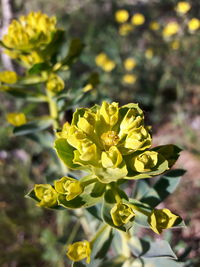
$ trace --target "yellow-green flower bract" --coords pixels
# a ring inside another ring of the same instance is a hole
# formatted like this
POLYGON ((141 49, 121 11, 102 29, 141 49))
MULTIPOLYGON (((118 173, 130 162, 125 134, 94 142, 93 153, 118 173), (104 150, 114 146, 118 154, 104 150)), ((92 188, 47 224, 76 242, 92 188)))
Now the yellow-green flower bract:
POLYGON ((174 214, 168 209, 156 209, 152 211, 148 218, 148 221, 152 230, 156 233, 159 234, 161 234, 164 229, 167 229, 173 227, 177 219, 180 218, 180 217, 174 214))
POLYGON ((150 177, 162 173, 168 169, 168 161, 159 152, 149 151, 152 142, 152 138, 149 132, 149 128, 145 126, 143 111, 139 108, 138 104, 128 104, 120 108, 116 102, 111 103, 103 102, 101 106, 96 105, 91 108, 83 108, 77 109, 73 116, 72 123, 65 123, 62 130, 58 135, 58 138, 54 144, 58 154, 68 167, 74 169, 82 169, 91 173, 103 183, 109 183, 123 178, 130 179, 150 177))
POLYGON ((39 201, 38 206, 45 207, 53 207, 57 205, 57 198, 58 194, 52 186, 48 184, 36 184, 34 187, 34 191, 35 195, 38 199, 39 201))
POLYGON ((133 220, 135 216, 135 214, 131 206, 132 205, 121 203, 116 203, 111 210, 111 215, 114 225, 119 226, 121 226, 133 220))
POLYGON ((90 258, 91 250, 90 244, 89 242, 85 240, 86 241, 79 241, 69 245, 68 248, 67 252, 67 256, 68 256, 70 260, 75 261, 75 262, 80 261, 86 258, 86 263, 88 263, 90 262, 90 258))
POLYGON ((73 199, 77 196, 81 194, 83 191, 83 187, 82 187, 80 182, 79 181, 75 179, 70 177, 65 177, 65 176, 60 179, 61 180, 57 180, 54 182, 55 188, 55 190, 60 194, 62 194, 66 196, 66 200, 69 201, 73 199))

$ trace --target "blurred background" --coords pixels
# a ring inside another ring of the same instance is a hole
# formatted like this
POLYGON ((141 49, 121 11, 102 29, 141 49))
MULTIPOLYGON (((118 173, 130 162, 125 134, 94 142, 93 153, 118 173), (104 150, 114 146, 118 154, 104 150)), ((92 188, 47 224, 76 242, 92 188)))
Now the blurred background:
MULTIPOLYGON (((182 168, 187 171, 175 193, 166 200, 164 205, 182 216, 187 224, 186 228, 166 232, 164 238, 169 240, 174 250, 184 262, 184 266, 200 266, 200 259, 200 157, 200 12, 200 0, 186 1, 189 5, 182 5, 176 0, 75 0, 31 0, 27 1, 19 0, 1 0, 1 35, 5 29, 7 21, 32 11, 39 11, 56 16, 59 26, 66 31, 66 41, 68 36, 80 38, 84 42, 85 46, 80 58, 75 64, 73 72, 67 82, 69 88, 77 88, 85 78, 88 72, 94 72, 98 80, 98 84, 79 105, 90 106, 103 100, 118 101, 121 105, 131 102, 138 102, 145 111, 148 123, 153 126, 153 141, 155 145, 172 143, 181 147, 183 151, 175 167, 182 168), (10 7, 9 19, 5 13, 7 3, 10 7)), ((57 178, 56 167, 49 149, 44 149, 32 141, 23 137, 13 137, 11 128, 6 121, 6 113, 18 110, 34 115, 47 114, 47 108, 44 104, 39 107, 33 103, 27 104, 1 92, 0 119, 0 219, 0 266, 6 267, 25 266, 69 266, 64 254, 63 244, 69 241, 69 230, 74 222, 73 214, 67 211, 63 212, 50 211, 35 207, 33 202, 23 197, 34 183, 45 183, 46 177, 53 176, 57 178)), ((1 70, 13 67, 16 72, 21 72, 20 68, 8 60, 2 57, 1 70)), ((78 226, 74 231, 74 237, 79 230, 81 236, 81 230, 78 226)))

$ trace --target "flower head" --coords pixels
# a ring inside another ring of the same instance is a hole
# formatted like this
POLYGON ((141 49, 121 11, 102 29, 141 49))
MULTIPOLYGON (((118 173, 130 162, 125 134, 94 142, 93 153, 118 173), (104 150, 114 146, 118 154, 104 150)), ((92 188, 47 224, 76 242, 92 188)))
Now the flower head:
POLYGON ((114 225, 119 226, 121 226, 133 220, 135 216, 135 214, 130 204, 118 203, 112 207, 110 214, 111 212, 111 215, 114 225))
POLYGON ((137 76, 133 74, 125 74, 122 79, 122 81, 126 84, 134 84, 136 82, 137 78, 137 76))
POLYGON ((114 61, 109 58, 105 53, 101 53, 97 55, 95 59, 96 65, 103 69, 106 72, 110 72, 114 69, 116 65, 114 61))
POLYGON ((55 93, 59 92, 63 90, 65 85, 63 80, 56 74, 55 73, 51 73, 48 78, 46 85, 47 90, 51 91, 55 93))
POLYGON ((62 194, 66 196, 66 200, 69 201, 73 199, 77 196, 81 194, 83 191, 83 187, 82 187, 80 182, 77 180, 73 178, 69 177, 63 177, 59 180, 54 181, 55 189, 59 194, 62 194))
POLYGON ((179 24, 175 21, 171 21, 173 22, 170 22, 167 24, 163 30, 163 36, 165 37, 169 37, 176 34, 176 32, 177 34, 180 28, 179 24))
POLYGON ((115 20, 119 23, 123 23, 127 21, 129 17, 129 14, 127 10, 121 9, 117 11, 116 10, 115 16, 115 20))
POLYGON ((26 121, 26 117, 24 113, 10 113, 8 114, 7 115, 7 121, 14 126, 18 126, 17 127, 22 125, 25 124, 26 124, 27 120, 26 121))
POLYGON ((31 12, 26 16, 22 16, 17 20, 13 20, 9 26, 8 33, 3 36, 3 44, 9 48, 28 52, 33 49, 44 47, 51 42, 52 38, 52 34, 57 31, 56 24, 56 17, 48 17, 47 15, 40 12, 31 12))
POLYGON ((90 243, 87 241, 80 241, 69 245, 68 247, 67 256, 68 256, 70 260, 75 261, 75 262, 80 261, 86 258, 86 263, 88 263, 90 262, 90 258, 91 250, 90 243))
POLYGON ((188 29, 192 32, 197 30, 198 28, 199 30, 200 24, 200 20, 196 18, 192 18, 192 19, 188 21, 188 29))
POLYGON ((164 229, 167 229, 173 227, 176 222, 179 217, 180 219, 180 217, 174 214, 168 209, 154 209, 150 215, 149 215, 148 219, 148 223, 149 223, 151 228, 155 233, 160 234, 161 234, 164 229))
POLYGON ((119 33, 121 36, 125 36, 129 34, 134 28, 132 24, 128 23, 123 23, 125 24, 120 25, 119 29, 119 33))
POLYGON ((156 31, 160 29, 160 24, 156 21, 152 21, 149 26, 151 30, 156 31))
POLYGON ((37 184, 34 186, 34 190, 35 194, 39 201, 39 203, 38 205, 42 207, 52 207, 57 205, 57 197, 58 195, 54 188, 51 185, 47 184, 37 184))
POLYGON ((186 14, 191 8, 191 7, 190 3, 189 3, 185 1, 182 1, 178 2, 178 3, 175 8, 176 11, 181 14, 186 14))
POLYGON ((17 76, 16 72, 12 71, 2 71, 4 72, 0 72, 0 82, 9 84, 13 84, 17 82, 18 80, 18 74, 17 76))
POLYGON ((133 15, 131 19, 132 24, 138 26, 144 24, 145 20, 145 19, 144 15, 140 13, 137 13, 133 15))
POLYGON ((136 60, 135 59, 130 57, 131 58, 126 58, 128 59, 124 60, 124 68, 128 71, 130 71, 134 69, 136 65, 136 60))

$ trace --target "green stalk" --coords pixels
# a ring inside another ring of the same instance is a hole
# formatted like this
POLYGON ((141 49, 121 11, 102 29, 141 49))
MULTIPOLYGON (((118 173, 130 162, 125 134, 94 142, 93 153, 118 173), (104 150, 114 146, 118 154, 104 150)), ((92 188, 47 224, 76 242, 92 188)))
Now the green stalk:
POLYGON ((53 125, 54 130, 58 129, 59 127, 59 115, 56 101, 54 100, 54 96, 53 92, 50 91, 46 89, 47 101, 49 106, 49 110, 51 118, 54 120, 53 125))
POLYGON ((106 224, 104 225, 99 229, 90 242, 91 246, 92 247, 94 243, 105 230, 107 227, 110 227, 106 224))

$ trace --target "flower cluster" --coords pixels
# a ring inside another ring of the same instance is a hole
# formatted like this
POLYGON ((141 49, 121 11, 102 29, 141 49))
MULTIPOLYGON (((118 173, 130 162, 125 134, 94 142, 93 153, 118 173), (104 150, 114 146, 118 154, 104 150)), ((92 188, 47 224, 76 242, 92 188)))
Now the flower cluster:
POLYGON ((137 104, 130 104, 120 107, 115 102, 111 103, 103 102, 101 106, 95 106, 89 109, 85 108, 80 108, 74 113, 71 125, 66 123, 60 133, 56 144, 64 141, 66 145, 61 148, 68 153, 68 159, 63 158, 64 154, 59 149, 56 145, 57 153, 65 163, 67 162, 68 167, 74 169, 83 169, 90 172, 102 183, 108 183, 122 179, 135 179, 151 177, 160 174, 169 169, 169 162, 159 147, 150 149, 152 142, 150 131, 150 127, 144 125, 144 114, 137 104))
POLYGON ((19 20, 13 20, 9 26, 7 34, 4 35, 2 41, 3 44, 6 49, 5 51, 10 57, 18 59, 22 61, 27 65, 32 65, 43 61, 43 56, 42 52, 52 41, 57 30, 56 23, 56 17, 48 17, 47 15, 40 12, 32 12, 27 15, 19 17, 19 20))
POLYGON ((110 72, 114 69, 116 65, 114 61, 109 58, 105 53, 101 53, 97 55, 95 59, 96 65, 98 66, 106 72, 110 72))
MULTIPOLYGON (((139 204, 127 196, 125 192, 120 189, 120 185, 130 179, 134 179, 149 178, 167 171, 174 163, 178 157, 179 150, 176 146, 168 145, 151 148, 152 140, 149 127, 145 125, 143 111, 139 108, 138 104, 128 104, 121 107, 115 102, 111 103, 103 102, 101 106, 96 105, 91 108, 78 108, 73 115, 71 125, 67 121, 63 126, 62 131, 57 133, 58 138, 55 142, 55 148, 58 155, 69 168, 86 171, 90 174, 78 180, 74 178, 65 176, 58 180, 55 180, 53 185, 47 184, 37 184, 29 194, 37 201, 39 206, 50 208, 57 208, 61 207, 73 209, 92 206, 101 201, 103 202, 102 209, 102 219, 112 227, 125 231, 132 227, 135 220, 139 218, 138 213, 146 217, 146 222, 153 231, 158 234, 162 233, 162 230, 173 227, 181 218, 167 209, 158 210, 154 209, 147 205, 139 204)), ((87 258, 86 262, 89 262, 92 245, 87 241, 73 243, 68 248, 67 256, 73 261, 77 261, 87 258)))

